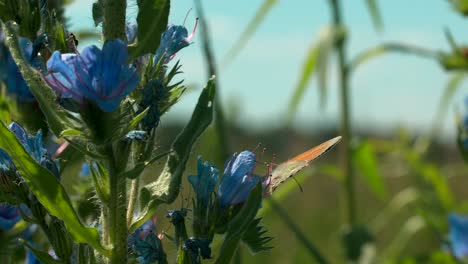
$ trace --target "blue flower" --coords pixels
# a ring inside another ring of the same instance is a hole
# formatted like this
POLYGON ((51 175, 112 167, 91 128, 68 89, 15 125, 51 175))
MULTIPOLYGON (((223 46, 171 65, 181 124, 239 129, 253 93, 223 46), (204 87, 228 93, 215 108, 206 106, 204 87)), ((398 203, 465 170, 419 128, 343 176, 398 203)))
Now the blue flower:
POLYGON ((201 263, 200 258, 200 257, 204 259, 210 259, 211 257, 211 250, 210 245, 212 241, 210 240, 212 239, 200 238, 196 238, 192 237, 185 240, 183 246, 183 250, 187 251, 186 252, 190 253, 191 260, 195 263, 201 263))
POLYGON ((468 256, 468 216, 459 215, 454 213, 449 215, 449 223, 450 227, 449 234, 449 238, 450 244, 454 254, 458 258, 468 256))
POLYGON ((186 27, 181 25, 168 24, 166 31, 162 33, 159 47, 154 58, 154 66, 163 58, 164 59, 163 63, 166 64, 175 56, 177 52, 186 47, 190 45, 190 42, 194 35, 198 24, 198 19, 191 34, 188 36, 188 31, 186 27))
POLYGON ((239 154, 234 154, 226 163, 217 194, 218 199, 222 208, 241 203, 245 201, 253 188, 256 186, 260 179, 260 177, 252 173, 255 168, 256 162, 255 154, 249 151, 244 151, 239 154))
POLYGON ((27 133, 25 129, 18 124, 13 121, 9 126, 9 128, 16 136, 27 152, 42 166, 47 169, 57 177, 59 177, 59 166, 58 161, 51 159, 49 154, 48 154, 47 150, 44 146, 42 140, 42 133, 40 129, 35 136, 31 136, 27 133))
POLYGON ((83 163, 82 166, 79 176, 82 177, 86 176, 91 175, 91 171, 90 167, 88 163, 83 163))
POLYGON ((47 62, 48 69, 53 72, 43 77, 51 87, 52 87, 65 98, 72 98, 81 103, 85 100, 91 101, 97 104, 103 111, 108 112, 114 111, 125 97, 132 92, 137 85, 139 79, 135 68, 127 65, 128 53, 126 45, 122 40, 109 40, 104 43, 102 50, 93 45, 93 46, 85 48, 81 54, 62 54, 58 51, 55 51, 47 62))
POLYGON ((7 230, 11 229, 16 223, 20 221, 21 217, 20 213, 17 207, 9 204, 7 203, 0 203, 0 229, 7 230))
POLYGON ((207 162, 203 163, 200 156, 198 159, 198 174, 194 175, 188 176, 188 180, 192 186, 196 194, 196 198, 199 206, 205 210, 209 203, 212 194, 218 181, 219 175, 219 170, 209 163, 207 162))
POLYGON ((136 255, 138 263, 145 264, 149 264, 157 262, 162 262, 166 259, 166 255, 163 249, 161 241, 156 232, 155 218, 154 220, 149 220, 141 227, 129 236, 129 248, 131 248, 136 255))
MULTIPOLYGON (((3 40, 0 40, 0 80, 4 82, 9 93, 15 95, 19 101, 24 102, 31 102, 35 101, 35 99, 31 92, 22 75, 18 67, 14 61, 12 56, 7 47, 3 44, 3 40)), ((19 37, 20 47, 25 58, 27 58, 31 66, 42 71, 46 70, 42 58, 33 55, 33 44, 28 38, 19 37)))

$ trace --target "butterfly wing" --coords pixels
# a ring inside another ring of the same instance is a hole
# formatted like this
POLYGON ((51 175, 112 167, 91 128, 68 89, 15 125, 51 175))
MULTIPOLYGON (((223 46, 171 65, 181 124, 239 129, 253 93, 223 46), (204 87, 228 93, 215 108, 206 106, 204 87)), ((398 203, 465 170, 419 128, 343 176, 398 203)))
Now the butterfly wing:
POLYGON ((341 139, 341 137, 335 137, 307 151, 300 154, 285 162, 278 165, 272 172, 271 177, 269 183, 269 188, 268 193, 272 193, 278 186, 290 178, 305 167, 309 165, 310 161, 315 159, 322 155, 329 150, 338 143, 341 139))

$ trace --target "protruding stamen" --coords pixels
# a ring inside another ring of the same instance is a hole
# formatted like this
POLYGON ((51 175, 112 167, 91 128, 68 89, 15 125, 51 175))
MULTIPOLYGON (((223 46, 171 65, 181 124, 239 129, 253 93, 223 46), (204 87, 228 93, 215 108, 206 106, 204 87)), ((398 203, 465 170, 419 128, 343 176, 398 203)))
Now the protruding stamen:
POLYGON ((187 38, 187 40, 186 38, 187 42, 190 42, 192 38, 193 38, 197 28, 198 24, 198 22, 199 18, 196 18, 196 22, 194 28, 192 32, 187 38))
POLYGON ((69 145, 69 142, 67 141, 61 145, 54 154, 53 157, 53 159, 57 158, 69 145))

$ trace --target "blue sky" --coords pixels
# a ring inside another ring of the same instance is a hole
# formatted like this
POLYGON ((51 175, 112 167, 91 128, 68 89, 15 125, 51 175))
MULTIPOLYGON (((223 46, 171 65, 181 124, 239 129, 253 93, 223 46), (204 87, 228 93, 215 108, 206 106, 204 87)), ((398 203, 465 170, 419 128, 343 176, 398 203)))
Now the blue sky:
MULTIPOLYGON (((234 118, 246 126, 256 129, 281 126, 285 120, 288 104, 307 51, 330 21, 330 14, 327 0, 302 0, 288 1, 282 0, 275 6, 252 39, 233 62, 219 72, 221 100, 227 109, 236 109, 234 118)), ((394 54, 379 58, 361 67, 351 79, 352 120, 355 128, 366 127, 385 129, 402 126, 421 131, 427 130, 435 114, 438 102, 449 76, 437 63, 419 58, 394 54)), ((367 12, 364 0, 341 0, 344 4, 344 18, 350 30, 348 55, 352 57, 361 51, 385 41, 396 41, 441 50, 449 49, 443 33, 444 26, 449 28, 459 43, 466 43, 468 22, 453 11, 447 0, 408 0, 378 1, 384 22, 384 32, 376 33, 367 12)), ((263 0, 225 1, 205 0, 204 5, 211 32, 216 58, 220 61, 239 36, 263 0)), ((204 67, 200 42, 197 33, 191 46, 178 53, 177 58, 183 63, 184 79, 195 91, 189 91, 179 104, 166 115, 168 119, 188 119, 197 99, 198 92, 207 79, 204 67)), ((312 81, 293 124, 304 131, 338 120, 339 112, 335 72, 332 68, 330 72, 329 93, 326 109, 320 109, 319 104, 316 80, 312 81)), ((93 25, 90 6, 93 0, 75 0, 66 13, 70 18, 71 30, 76 31, 93 25)), ((444 129, 444 136, 452 136, 455 130, 453 115, 455 108, 464 112, 463 97, 468 94, 468 88, 464 84, 457 94, 456 99, 450 107, 444 129)), ((189 0, 172 1, 170 21, 174 23, 182 23, 187 12, 194 4, 189 0)), ((193 11, 186 24, 190 31, 195 21, 196 15, 193 11)), ((129 14, 136 14, 136 8, 132 7, 129 14)))

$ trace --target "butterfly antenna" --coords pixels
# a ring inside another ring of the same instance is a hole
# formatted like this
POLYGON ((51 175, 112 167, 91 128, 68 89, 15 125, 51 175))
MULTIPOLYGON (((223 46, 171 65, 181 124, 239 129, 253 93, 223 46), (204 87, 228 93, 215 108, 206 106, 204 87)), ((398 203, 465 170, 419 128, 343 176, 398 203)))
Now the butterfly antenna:
POLYGON ((298 186, 301 192, 304 192, 302 186, 301 185, 293 175, 292 177, 298 186))
POLYGON ((261 147, 262 143, 260 141, 255 148, 254 148, 252 152, 254 153, 261 147))

